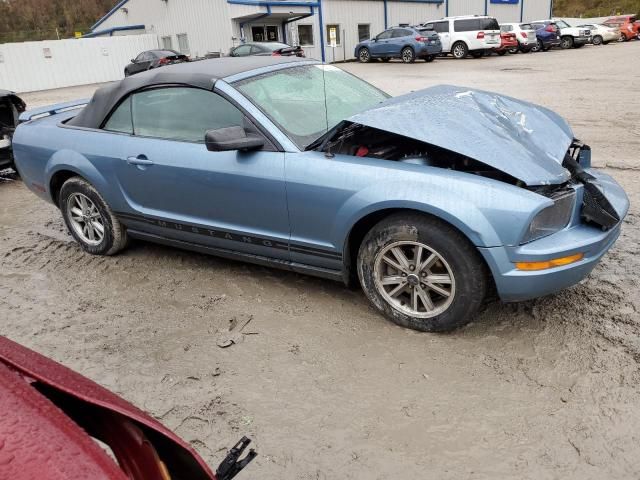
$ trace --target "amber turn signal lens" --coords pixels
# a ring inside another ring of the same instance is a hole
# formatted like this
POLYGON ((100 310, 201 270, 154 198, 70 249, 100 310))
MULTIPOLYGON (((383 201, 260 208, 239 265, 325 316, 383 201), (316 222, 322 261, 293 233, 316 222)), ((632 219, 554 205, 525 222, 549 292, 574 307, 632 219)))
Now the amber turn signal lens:
POLYGON ((584 258, 584 254, 582 253, 572 255, 553 259, 547 261, 525 262, 516 262, 515 265, 518 270, 528 271, 532 271, 543 270, 566 265, 579 261, 584 258))

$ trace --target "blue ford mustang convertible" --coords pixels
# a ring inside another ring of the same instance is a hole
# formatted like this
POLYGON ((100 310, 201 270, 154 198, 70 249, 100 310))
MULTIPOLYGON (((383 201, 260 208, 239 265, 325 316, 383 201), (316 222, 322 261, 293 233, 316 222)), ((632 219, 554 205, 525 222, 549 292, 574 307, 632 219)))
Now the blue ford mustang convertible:
POLYGON ((42 198, 57 205, 72 236, 89 254, 112 255, 124 248, 131 237, 349 282, 358 281, 375 308, 397 324, 423 331, 446 331, 469 322, 489 292, 495 291, 503 301, 517 301, 547 294, 577 283, 588 274, 617 238, 629 205, 624 191, 607 175, 590 169, 590 147, 575 139, 566 121, 547 109, 493 93, 451 86, 439 86, 394 98, 336 67, 293 57, 250 57, 215 59, 182 64, 142 73, 100 89, 90 99, 25 112, 13 138, 16 165, 27 186, 42 198))

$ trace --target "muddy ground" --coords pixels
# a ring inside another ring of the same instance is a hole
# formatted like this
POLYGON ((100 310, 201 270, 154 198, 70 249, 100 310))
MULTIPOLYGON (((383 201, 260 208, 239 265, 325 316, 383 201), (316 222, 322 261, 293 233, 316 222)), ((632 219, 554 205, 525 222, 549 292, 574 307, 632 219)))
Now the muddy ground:
MULTIPOLYGON (((0 182, 0 332, 81 372, 148 411, 193 444, 212 465, 222 458, 224 449, 244 434, 253 438, 260 455, 241 478, 280 479, 497 479, 607 479, 640 477, 640 277, 640 177, 638 153, 640 145, 640 41, 578 50, 458 61, 443 59, 433 63, 349 65, 342 66, 395 94, 442 82, 498 90, 552 107, 571 121, 577 134, 594 148, 594 163, 607 169, 626 189, 633 203, 618 242, 586 281, 557 295, 513 305, 494 303, 472 324, 450 335, 421 334, 391 325, 371 309, 362 293, 332 282, 138 242, 116 258, 86 256, 65 232, 57 209, 37 199, 18 181, 7 178, 0 182), (247 323, 236 344, 224 349, 229 323, 247 323)), ((23 95, 32 106, 88 95, 95 86, 23 95)))

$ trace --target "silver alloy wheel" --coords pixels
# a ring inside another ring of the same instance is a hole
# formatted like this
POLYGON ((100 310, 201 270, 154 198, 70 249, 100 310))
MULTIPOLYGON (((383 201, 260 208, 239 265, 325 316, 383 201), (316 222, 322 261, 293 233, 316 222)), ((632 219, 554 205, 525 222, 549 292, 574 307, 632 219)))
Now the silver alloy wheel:
POLYGON ((626 36, 621 32, 618 38, 618 42, 625 42, 626 40, 626 36))
POLYGON ((411 49, 409 48, 405 48, 402 52, 402 59, 404 63, 410 63, 413 58, 413 53, 411 49))
POLYGON ((453 52, 453 56, 456 58, 462 58, 465 54, 465 49, 463 45, 462 44, 458 44, 454 47, 453 52))
POLYGON ((369 49, 364 48, 359 51, 359 57, 360 61, 364 63, 368 62, 370 58, 370 54, 368 50, 369 49))
POLYGON ((398 241, 387 246, 377 254, 374 263, 374 278, 376 288, 380 294, 391 306, 405 314, 415 318, 430 318, 439 315, 448 309, 455 296, 455 280, 451 268, 445 260, 438 252, 424 244, 414 241, 398 241))
POLYGON ((103 241, 105 232, 104 221, 96 205, 85 195, 81 193, 73 193, 68 197, 66 206, 69 219, 72 227, 77 235, 86 243, 93 246, 98 245, 103 241))

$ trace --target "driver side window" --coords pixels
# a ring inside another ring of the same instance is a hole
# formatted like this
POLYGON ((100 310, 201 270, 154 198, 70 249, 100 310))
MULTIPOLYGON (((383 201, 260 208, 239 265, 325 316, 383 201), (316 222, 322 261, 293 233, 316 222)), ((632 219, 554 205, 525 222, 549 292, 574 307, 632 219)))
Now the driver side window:
POLYGON ((392 30, 387 30, 378 35, 377 39, 380 40, 388 39, 391 38, 392 32, 392 30))
POLYGON ((186 87, 167 87, 142 91, 129 96, 113 113, 104 125, 105 130, 142 136, 199 143, 203 143, 206 130, 217 129, 233 126, 245 127, 244 114, 237 108, 224 98, 210 91, 186 87))
POLYGON ((253 48, 249 45, 242 45, 238 47, 233 51, 233 56, 246 56, 250 54, 251 52, 251 48, 253 48))

